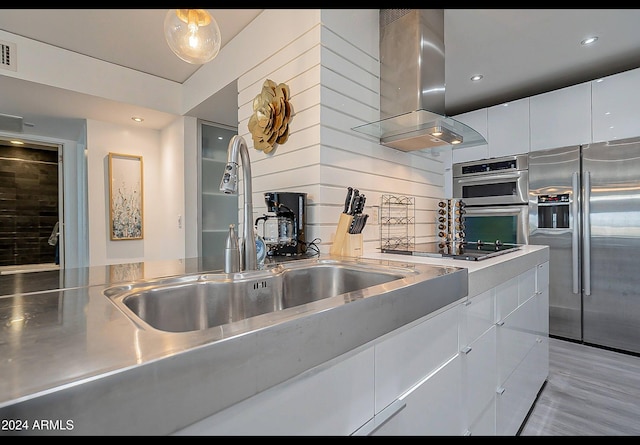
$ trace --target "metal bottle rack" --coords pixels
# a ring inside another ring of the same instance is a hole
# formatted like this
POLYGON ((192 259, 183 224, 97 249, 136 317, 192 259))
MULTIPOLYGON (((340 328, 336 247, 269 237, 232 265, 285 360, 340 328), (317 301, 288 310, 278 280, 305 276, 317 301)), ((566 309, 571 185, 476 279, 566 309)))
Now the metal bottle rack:
POLYGON ((381 195, 380 220, 380 230, 381 250, 392 249, 410 249, 415 247, 415 197, 396 195, 381 195))

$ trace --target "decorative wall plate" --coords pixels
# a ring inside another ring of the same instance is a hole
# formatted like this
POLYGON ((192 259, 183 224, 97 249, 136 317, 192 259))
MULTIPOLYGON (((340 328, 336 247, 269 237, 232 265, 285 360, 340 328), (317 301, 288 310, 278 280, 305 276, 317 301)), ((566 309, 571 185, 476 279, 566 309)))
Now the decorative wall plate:
POLYGON ((277 84, 268 78, 264 83, 260 94, 256 95, 253 101, 253 113, 248 122, 248 128, 252 135, 255 149, 269 153, 279 144, 283 144, 288 140, 289 132, 288 127, 293 115, 293 107, 289 101, 290 95, 289 86, 283 83, 277 84))

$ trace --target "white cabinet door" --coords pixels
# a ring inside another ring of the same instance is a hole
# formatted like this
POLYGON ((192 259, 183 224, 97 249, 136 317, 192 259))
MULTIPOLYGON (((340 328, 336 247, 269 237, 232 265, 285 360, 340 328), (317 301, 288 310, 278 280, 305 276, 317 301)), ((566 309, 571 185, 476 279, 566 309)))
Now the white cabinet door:
POLYGON ((519 275, 518 279, 520 298, 520 305, 499 322, 496 331, 497 380, 496 407, 496 435, 516 435, 544 382, 548 378, 549 364, 548 358, 549 278, 549 263, 546 262, 519 275), (532 297, 525 298, 533 292, 532 297))
POLYGON ((516 276, 495 287, 496 297, 496 321, 502 320, 505 318, 518 307, 519 301, 518 277, 516 276))
POLYGON ((496 434, 512 436, 517 434, 528 412, 533 405, 536 397, 548 375, 544 372, 545 364, 548 370, 548 338, 540 338, 523 360, 520 366, 511 374, 506 382, 499 390, 496 396, 496 434))
POLYGON ((427 319, 384 340, 375 346, 375 413, 379 412, 396 400, 404 393, 427 375, 458 354, 459 350, 458 341, 458 335, 461 313, 461 305, 457 305, 445 311, 427 319))
MULTIPOLYGON (((472 128, 479 133, 488 141, 488 115, 487 108, 484 108, 472 111, 455 116, 453 118, 472 128)), ((452 148, 452 162, 455 163, 471 161, 485 159, 489 157, 487 144, 464 148, 452 148)))
POLYGON ((461 413, 462 409, 460 377, 461 372, 461 355, 457 355, 436 372, 420 382, 409 391, 401 396, 400 401, 405 404, 403 409, 398 411, 371 434, 384 436, 391 435, 397 436, 408 435, 412 436, 419 435, 461 436, 464 432, 461 413))
POLYGON ((518 300, 519 304, 522 304, 537 293, 536 279, 537 273, 537 267, 521 273, 518 277, 518 300))
POLYGON ((528 353, 533 346, 538 336, 536 331, 531 327, 539 325, 538 318, 538 312, 535 298, 530 299, 498 323, 497 330, 497 354, 498 386, 503 385, 512 372, 517 368, 522 360, 528 353))
POLYGON ((530 142, 529 122, 530 118, 529 113, 529 98, 522 99, 494 106, 488 108, 488 157, 492 158, 527 153, 529 152, 530 142))
POLYGON ((373 371, 374 349, 370 347, 330 367, 311 370, 196 423, 176 433, 178 435, 350 435, 373 417, 374 397, 374 376, 373 371))
POLYGON ((539 308, 540 314, 539 316, 542 324, 540 327, 541 335, 548 337, 549 331, 549 311, 548 307, 549 303, 549 261, 538 265, 536 277, 536 292, 539 296, 539 308))
POLYGON ((467 347, 462 350, 464 379, 463 384, 465 390, 464 395, 465 422, 467 429, 471 435, 495 435, 495 400, 497 363, 496 358, 496 327, 493 326, 467 347))
POLYGON ((530 151, 590 143, 592 138, 591 127, 591 83, 587 82, 530 97, 530 151))
POLYGON ((472 343, 488 330, 493 327, 496 321, 495 310, 495 287, 470 298, 462 305, 462 316, 460 334, 460 350, 472 343))
POLYGON ((635 69, 592 81, 592 110, 593 142, 611 141, 624 138, 640 136, 640 69, 635 69))

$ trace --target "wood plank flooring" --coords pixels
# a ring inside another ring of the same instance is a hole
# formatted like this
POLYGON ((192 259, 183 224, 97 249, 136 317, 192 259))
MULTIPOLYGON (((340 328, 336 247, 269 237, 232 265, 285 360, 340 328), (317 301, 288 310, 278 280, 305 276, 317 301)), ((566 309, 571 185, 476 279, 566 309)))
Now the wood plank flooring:
POLYGON ((640 357, 554 338, 550 338, 549 355, 549 377, 520 433, 521 436, 633 436, 640 435, 640 357))

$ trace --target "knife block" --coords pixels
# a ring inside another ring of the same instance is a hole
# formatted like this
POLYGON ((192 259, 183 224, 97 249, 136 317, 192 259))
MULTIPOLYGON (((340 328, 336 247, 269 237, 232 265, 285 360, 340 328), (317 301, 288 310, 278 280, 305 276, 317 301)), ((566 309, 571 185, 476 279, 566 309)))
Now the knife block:
POLYGON ((358 234, 349 234, 345 237, 344 248, 342 252, 342 256, 360 257, 362 256, 363 248, 363 237, 362 232, 358 234))
POLYGON ((335 255, 343 255, 343 251, 345 250, 345 244, 346 240, 349 235, 348 231, 353 220, 353 216, 345 213, 341 213, 340 216, 333 243, 330 249, 330 254, 335 255))

